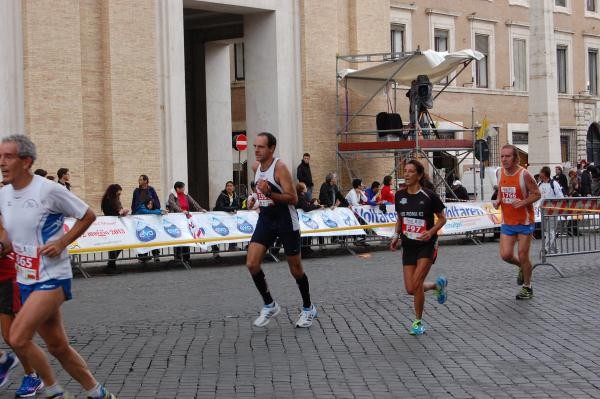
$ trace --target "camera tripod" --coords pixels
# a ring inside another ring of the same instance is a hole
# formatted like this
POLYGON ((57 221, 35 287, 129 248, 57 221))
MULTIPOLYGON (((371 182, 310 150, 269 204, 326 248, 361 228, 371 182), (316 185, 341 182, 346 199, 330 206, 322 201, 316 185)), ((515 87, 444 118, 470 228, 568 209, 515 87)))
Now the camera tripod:
POLYGON ((431 116, 427 108, 422 107, 419 112, 418 120, 419 126, 423 129, 427 130, 422 130, 422 134, 424 138, 431 139, 433 134, 438 139, 440 138, 439 134, 431 116))

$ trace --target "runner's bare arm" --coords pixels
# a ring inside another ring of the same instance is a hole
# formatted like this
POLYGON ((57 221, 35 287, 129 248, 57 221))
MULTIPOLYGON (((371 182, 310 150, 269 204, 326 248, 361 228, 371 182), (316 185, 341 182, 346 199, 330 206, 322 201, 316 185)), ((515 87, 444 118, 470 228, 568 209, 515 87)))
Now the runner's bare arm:
POLYGON ((513 203, 513 208, 521 208, 536 202, 541 198, 541 194, 533 176, 529 173, 525 171, 524 178, 528 194, 527 198, 513 203))
POLYGON ((82 235, 96 219, 95 213, 89 208, 88 209, 81 219, 77 220, 71 229, 63 236, 59 240, 50 241, 40 248, 41 255, 52 257, 59 256, 66 247, 82 235))
POLYGON ((289 170, 287 166, 280 160, 275 167, 274 175, 275 181, 277 181, 282 188, 283 192, 281 193, 271 193, 271 199, 276 202, 280 202, 285 203, 292 205, 296 205, 298 199, 297 194, 293 186, 292 178, 289 170))
POLYGON ((390 244, 390 248, 393 252, 394 251, 396 250, 400 241, 399 235, 401 230, 402 221, 402 217, 398 214, 397 215, 397 219, 396 223, 394 227, 394 235, 392 236, 392 240, 390 244))
MULTIPOLYGON (((249 196, 247 200, 247 209, 249 209, 249 210, 254 208, 256 200, 256 197, 254 196, 249 196)), ((255 161, 253 165, 252 166, 252 170, 253 170, 255 174, 260 164, 258 161, 255 161)))
POLYGON ((429 230, 425 231, 419 238, 419 240, 423 241, 427 241, 431 239, 445 224, 446 222, 446 217, 443 211, 435 214, 437 218, 436 222, 433 227, 429 230))

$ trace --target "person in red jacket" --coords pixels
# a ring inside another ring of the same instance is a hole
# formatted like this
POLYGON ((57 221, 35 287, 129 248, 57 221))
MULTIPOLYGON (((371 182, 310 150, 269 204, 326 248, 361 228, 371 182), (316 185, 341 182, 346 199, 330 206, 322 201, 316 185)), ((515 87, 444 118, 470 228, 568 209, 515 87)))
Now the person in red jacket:
MULTIPOLYGON (((15 317, 21 306, 20 294, 18 285, 16 281, 16 271, 14 257, 12 252, 6 256, 0 258, 0 329, 4 340, 8 345, 10 328, 15 317)), ((21 360, 12 353, 0 350, 0 387, 4 386, 8 381, 10 372, 21 362, 25 372, 21 385, 17 390, 15 394, 16 398, 35 396, 38 391, 43 387, 43 383, 32 368, 25 361, 21 360)))
POLYGON ((393 204, 395 200, 394 198, 394 194, 392 191, 391 183, 392 183, 392 175, 388 175, 384 177, 383 182, 383 187, 381 190, 381 200, 385 203, 389 204, 393 204))

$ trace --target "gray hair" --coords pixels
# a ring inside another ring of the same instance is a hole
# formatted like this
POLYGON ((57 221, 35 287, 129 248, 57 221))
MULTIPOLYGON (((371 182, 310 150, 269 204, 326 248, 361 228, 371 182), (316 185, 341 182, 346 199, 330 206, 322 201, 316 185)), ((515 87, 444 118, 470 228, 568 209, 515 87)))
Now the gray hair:
POLYGON ((327 174, 325 180, 328 184, 329 183, 335 178, 337 178, 337 174, 335 172, 331 172, 327 174))
POLYGON ((1 143, 15 143, 17 146, 17 154, 20 158, 24 158, 28 157, 32 158, 32 163, 36 160, 37 156, 36 146, 27 136, 19 134, 11 135, 3 138, 1 143))

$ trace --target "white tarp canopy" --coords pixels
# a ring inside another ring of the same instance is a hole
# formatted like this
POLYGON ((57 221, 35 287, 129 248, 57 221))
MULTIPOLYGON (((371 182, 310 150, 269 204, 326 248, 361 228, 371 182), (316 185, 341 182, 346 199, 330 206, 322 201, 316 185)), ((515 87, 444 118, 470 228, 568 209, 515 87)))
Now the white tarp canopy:
POLYGON ((379 89, 386 80, 402 85, 410 86, 412 82, 419 75, 427 75, 432 84, 436 84, 453 72, 457 67, 469 60, 480 60, 485 56, 481 53, 470 48, 452 53, 429 50, 418 53, 409 53, 391 61, 384 62, 375 66, 356 71, 350 70, 344 70, 341 74, 342 81, 348 88, 368 95, 379 89))

